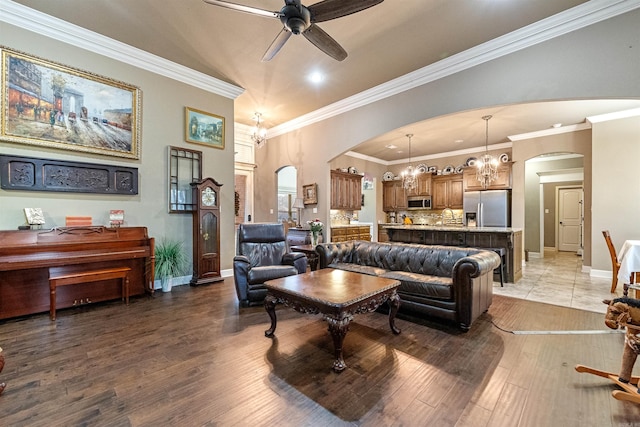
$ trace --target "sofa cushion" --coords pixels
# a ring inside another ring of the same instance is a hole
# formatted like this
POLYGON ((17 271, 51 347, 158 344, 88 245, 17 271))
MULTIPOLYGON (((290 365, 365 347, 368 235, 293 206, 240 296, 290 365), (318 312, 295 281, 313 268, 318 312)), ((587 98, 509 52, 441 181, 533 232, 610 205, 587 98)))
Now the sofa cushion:
POLYGON ((386 273, 387 270, 380 268, 372 266, 363 265, 350 263, 333 263, 328 265, 328 267, 353 272, 370 275, 376 276, 380 276, 386 273))
POLYGON ((381 277, 398 280, 402 283, 398 289, 399 294, 404 294, 420 296, 436 299, 449 300, 453 300, 453 290, 452 292, 453 281, 451 277, 441 277, 401 271, 389 271, 381 275, 381 277))
POLYGON ((297 269, 293 266, 287 265, 270 265, 266 266, 259 266, 249 269, 248 274, 248 284, 260 284, 266 281, 298 274, 297 273, 297 269))

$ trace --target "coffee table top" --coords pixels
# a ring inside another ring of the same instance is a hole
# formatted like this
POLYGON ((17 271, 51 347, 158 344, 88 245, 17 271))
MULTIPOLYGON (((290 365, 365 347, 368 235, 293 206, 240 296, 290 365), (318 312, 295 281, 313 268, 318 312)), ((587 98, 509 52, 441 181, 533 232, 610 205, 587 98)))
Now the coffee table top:
POLYGON ((396 288, 401 284, 398 280, 385 278, 336 269, 327 268, 319 270, 268 281, 264 284, 267 290, 317 301, 326 305, 340 307, 348 306, 388 290, 396 288))

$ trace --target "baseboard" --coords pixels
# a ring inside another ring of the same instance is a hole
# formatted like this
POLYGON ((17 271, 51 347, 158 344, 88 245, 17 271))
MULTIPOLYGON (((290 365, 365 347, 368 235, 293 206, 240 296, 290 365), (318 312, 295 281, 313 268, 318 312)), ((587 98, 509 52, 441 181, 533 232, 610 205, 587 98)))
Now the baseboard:
POLYGON ((528 253, 528 257, 531 258, 542 258, 541 253, 539 252, 533 252, 529 251, 528 253))
MULTIPOLYGON (((172 287, 186 285, 190 283, 193 276, 190 275, 178 277, 173 279, 172 287)), ((229 277, 233 277, 233 269, 226 269, 221 271, 221 277, 224 278, 229 277)), ((160 280, 154 280, 154 290, 162 288, 160 280)))
POLYGON ((612 279, 613 275, 613 272, 609 270, 599 270, 591 269, 590 273, 590 277, 601 278, 612 279))
POLYGON ((581 271, 582 273, 586 273, 590 275, 591 277, 591 274, 590 274, 592 270, 590 266, 583 265, 581 271))

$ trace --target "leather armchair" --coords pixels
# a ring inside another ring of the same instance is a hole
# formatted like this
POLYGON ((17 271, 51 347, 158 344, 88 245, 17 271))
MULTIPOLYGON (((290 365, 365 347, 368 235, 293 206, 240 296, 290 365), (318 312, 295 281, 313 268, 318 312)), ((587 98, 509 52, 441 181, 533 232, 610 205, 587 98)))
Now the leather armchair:
POLYGON ((262 304, 267 292, 264 282, 270 280, 302 273, 307 270, 307 257, 302 253, 291 253, 286 242, 284 225, 276 223, 266 223, 262 224, 240 224, 238 230, 237 254, 234 258, 234 278, 238 299, 241 306, 246 307, 252 305, 262 304))

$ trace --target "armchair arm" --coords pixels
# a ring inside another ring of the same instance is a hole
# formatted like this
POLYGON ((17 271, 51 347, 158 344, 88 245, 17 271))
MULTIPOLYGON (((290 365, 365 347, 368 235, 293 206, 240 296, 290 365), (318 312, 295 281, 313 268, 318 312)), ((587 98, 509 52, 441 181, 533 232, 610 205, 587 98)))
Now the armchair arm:
POLYGON ((240 301, 247 300, 248 296, 248 272, 251 267, 248 259, 246 256, 238 255, 233 258, 234 280, 236 288, 240 301))
POLYGON ((307 258, 304 253, 294 252, 286 253, 283 257, 282 264, 290 265, 294 266, 297 270, 298 274, 306 272, 307 266, 307 258))

